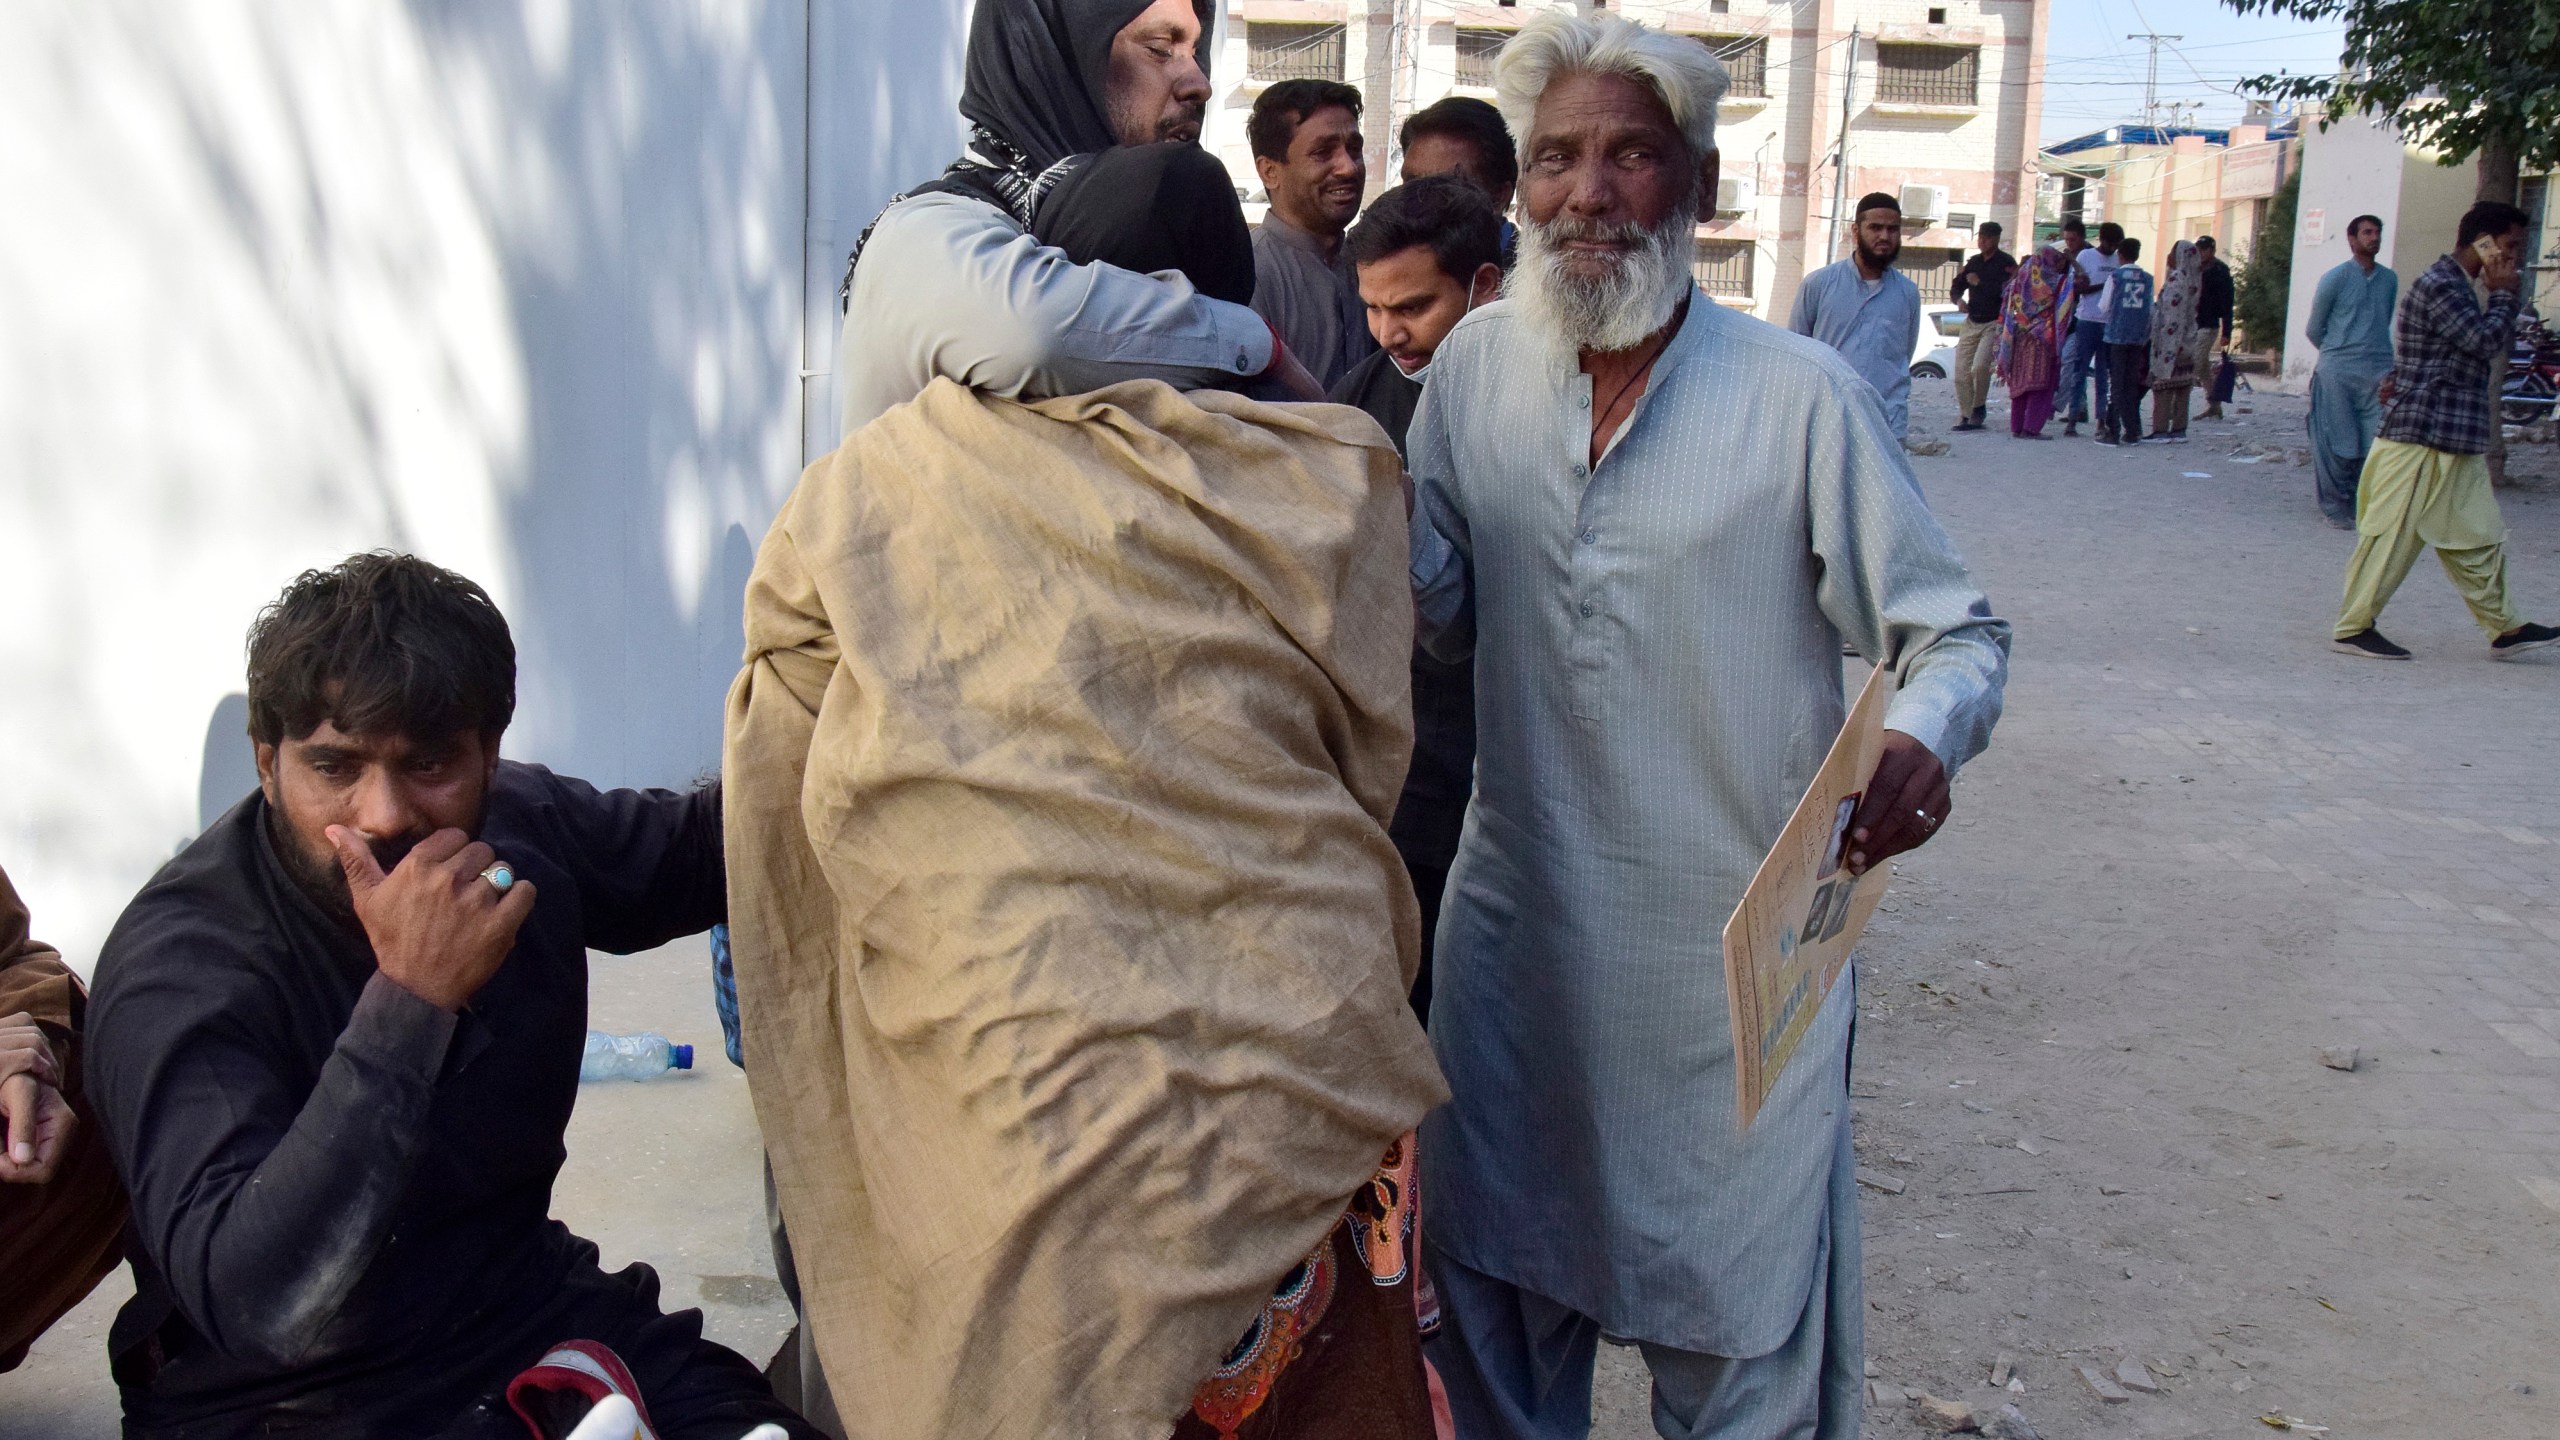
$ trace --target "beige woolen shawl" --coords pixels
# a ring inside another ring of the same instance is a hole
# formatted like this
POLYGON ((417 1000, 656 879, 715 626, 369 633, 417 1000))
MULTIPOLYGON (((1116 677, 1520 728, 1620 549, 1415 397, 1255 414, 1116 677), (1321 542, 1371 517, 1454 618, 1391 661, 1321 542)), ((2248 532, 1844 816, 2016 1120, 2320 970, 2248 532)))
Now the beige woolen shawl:
POLYGON ((752 1090, 795 1252, 806 1317, 849 1433, 864 1440, 1056 1436, 1161 1440, 1285 1273, 1323 1238, 1389 1145, 1447 1093, 1404 996, 1418 955, 1417 909, 1386 832, 1409 754, 1411 610, 1398 458, 1374 422, 1348 406, 1272 406, 1145 381, 1031 405, 986 398, 943 380, 808 469, 765 540, 746 597, 747 664, 729 700, 724 770, 731 921, 752 1090))

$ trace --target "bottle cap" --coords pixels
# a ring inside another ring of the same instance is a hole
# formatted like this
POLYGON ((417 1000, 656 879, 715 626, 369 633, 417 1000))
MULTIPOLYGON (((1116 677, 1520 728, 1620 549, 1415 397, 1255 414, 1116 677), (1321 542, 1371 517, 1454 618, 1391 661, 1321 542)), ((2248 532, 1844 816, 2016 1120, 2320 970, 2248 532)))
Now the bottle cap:
POLYGON ((694 1047, 689 1044, 670 1044, 671 1069, 688 1070, 693 1067, 694 1047))

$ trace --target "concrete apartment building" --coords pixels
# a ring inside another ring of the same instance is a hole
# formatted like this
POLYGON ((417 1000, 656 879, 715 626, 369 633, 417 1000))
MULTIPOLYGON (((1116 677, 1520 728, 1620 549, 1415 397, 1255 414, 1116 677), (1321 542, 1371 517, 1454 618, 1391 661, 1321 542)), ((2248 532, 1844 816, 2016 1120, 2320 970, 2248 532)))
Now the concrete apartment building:
MULTIPOLYGON (((1719 112, 1724 178, 1712 218, 1698 228, 1698 278, 1719 302, 1782 321, 1804 274, 1848 253, 1846 207, 1871 190, 1898 194, 1906 219, 1903 265, 1930 303, 1942 302, 1976 223, 1996 219, 2012 237, 2032 222, 2048 0, 1619 0, 1607 8, 1714 47, 1735 81, 1719 112), (1845 139, 1846 173, 1835 163, 1845 139)), ((1253 97, 1273 81, 1303 74, 1350 81, 1364 92, 1372 193, 1395 180, 1394 133, 1406 115, 1451 93, 1491 97, 1491 65, 1502 43, 1551 0, 1466 4, 1440 0, 1230 0, 1211 78, 1217 89, 1203 142, 1223 157, 1247 197, 1261 198, 1244 130, 1253 97)), ((1592 0, 1552 0, 1578 9, 1592 0)))

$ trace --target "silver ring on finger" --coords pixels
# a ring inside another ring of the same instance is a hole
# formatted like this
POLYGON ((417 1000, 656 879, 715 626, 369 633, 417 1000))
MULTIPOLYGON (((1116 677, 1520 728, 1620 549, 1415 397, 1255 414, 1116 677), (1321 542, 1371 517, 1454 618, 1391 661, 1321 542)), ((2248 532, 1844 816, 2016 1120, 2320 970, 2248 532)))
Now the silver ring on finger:
POLYGON ((1934 829, 1939 822, 1924 810, 1915 810, 1915 814, 1926 829, 1934 829))
POLYGON ((497 892, 502 895, 509 890, 516 881, 516 877, 511 867, 505 861, 497 861, 479 873, 479 878, 485 881, 497 892))

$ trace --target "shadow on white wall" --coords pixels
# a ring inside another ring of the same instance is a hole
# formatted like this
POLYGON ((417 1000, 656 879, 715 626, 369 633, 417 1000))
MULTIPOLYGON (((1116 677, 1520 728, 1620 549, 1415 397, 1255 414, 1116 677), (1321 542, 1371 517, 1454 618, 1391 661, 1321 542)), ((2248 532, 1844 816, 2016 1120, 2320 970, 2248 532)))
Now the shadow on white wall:
POLYGON ((123 902, 162 860, 247 788, 240 646, 253 615, 298 572, 373 546, 413 550, 481 580, 509 614, 520 650, 521 705, 508 750, 605 783, 682 784, 717 764, 721 697, 738 663, 740 594, 758 540, 805 458, 802 357, 832 349, 832 282, 852 233, 891 191, 929 175, 952 151, 964 5, 885 7, 859 0, 536 0, 501 7, 450 0, 348 7, 214 0, 182 6, 42 0, 0 14, 0 191, 13 197, 0 258, 0 855, 49 937, 84 965, 123 902))

